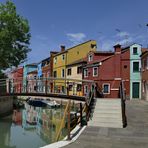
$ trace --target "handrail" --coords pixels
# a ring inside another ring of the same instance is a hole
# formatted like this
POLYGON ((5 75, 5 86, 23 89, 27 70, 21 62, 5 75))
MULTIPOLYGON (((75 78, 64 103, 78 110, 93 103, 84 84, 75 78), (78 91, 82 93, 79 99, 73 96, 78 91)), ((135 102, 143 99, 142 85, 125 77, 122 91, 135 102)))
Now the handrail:
POLYGON ((66 106, 63 117, 61 121, 60 127, 56 135, 55 141, 58 141, 60 137, 61 132, 63 127, 66 116, 68 109, 70 109, 71 100, 69 100, 66 106))
POLYGON ((126 127, 127 125, 126 112, 126 104, 125 103, 126 99, 124 85, 123 81, 122 79, 120 86, 120 95, 121 101, 122 113, 123 127, 126 127))
MULTIPOLYGON (((91 102, 94 97, 95 89, 94 89, 91 91, 90 89, 89 96, 85 98, 85 104, 82 110, 82 116, 83 118, 83 113, 86 112, 86 120, 88 121, 89 120, 89 116, 91 112, 91 110, 90 106, 91 102)), ((81 117, 81 115, 78 119, 78 122, 77 123, 81 122, 79 121, 82 120, 81 117)))

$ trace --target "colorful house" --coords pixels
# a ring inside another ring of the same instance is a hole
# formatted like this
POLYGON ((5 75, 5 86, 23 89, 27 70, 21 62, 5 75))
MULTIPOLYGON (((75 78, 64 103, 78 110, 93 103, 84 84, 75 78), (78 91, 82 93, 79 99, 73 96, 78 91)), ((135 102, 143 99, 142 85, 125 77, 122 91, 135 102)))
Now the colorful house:
POLYGON ((23 74, 23 67, 19 67, 17 68, 10 73, 8 77, 9 77, 13 85, 14 86, 10 86, 11 88, 10 87, 11 91, 11 92, 20 93, 22 90, 23 74))
POLYGON ((142 68, 141 70, 142 74, 141 72, 142 76, 142 97, 146 100, 148 101, 148 50, 144 52, 143 52, 141 56, 142 68))
POLYGON ((140 56, 142 52, 142 48, 141 45, 137 44, 133 43, 135 44, 132 44, 122 49, 123 51, 125 50, 129 50, 130 52, 130 99, 141 99, 141 71, 140 73, 141 65, 141 60, 140 56))
POLYGON ((65 46, 61 46, 61 52, 60 52, 54 56, 53 61, 53 77, 58 78, 62 78, 62 80, 58 79, 60 80, 55 81, 54 86, 54 91, 57 92, 61 92, 66 93, 66 88, 67 86, 65 78, 66 78, 66 65, 68 65, 78 60, 85 58, 88 52, 91 51, 95 51, 96 49, 96 41, 90 40, 88 41, 73 47, 66 50, 65 51, 65 46))
MULTIPOLYGON (((87 57, 87 64, 84 68, 84 79, 88 79, 96 81, 98 86, 98 89, 103 92, 105 98, 106 97, 111 98, 115 98, 119 97, 119 88, 121 80, 123 79, 126 92, 126 97, 130 99, 137 98, 141 98, 141 77, 140 73, 141 63, 140 57, 141 51, 142 50, 141 45, 137 44, 132 44, 128 46, 121 49, 121 44, 120 46, 119 44, 114 46, 114 53, 104 52, 89 53, 87 57)), ((85 85, 87 86, 84 86, 84 93, 87 93, 90 86, 85 85)))
POLYGON ((24 65, 23 74, 23 91, 27 91, 27 89, 26 89, 28 84, 27 77, 28 73, 33 71, 37 70, 37 64, 35 63, 31 64, 28 64, 24 65))
POLYGON ((86 61, 82 59, 77 61, 76 61, 70 64, 66 65, 66 78, 70 80, 68 82, 69 90, 68 88, 69 92, 69 95, 73 95, 82 96, 83 94, 82 80, 83 76, 83 67, 86 63, 86 61))

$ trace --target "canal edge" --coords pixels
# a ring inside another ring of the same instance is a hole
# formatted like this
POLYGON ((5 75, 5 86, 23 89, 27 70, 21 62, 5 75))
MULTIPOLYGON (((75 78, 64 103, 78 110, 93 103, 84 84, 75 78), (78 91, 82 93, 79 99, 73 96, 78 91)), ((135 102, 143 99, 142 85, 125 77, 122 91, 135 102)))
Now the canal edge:
POLYGON ((72 139, 68 141, 67 139, 66 141, 67 137, 67 135, 63 140, 47 145, 39 148, 58 148, 63 147, 72 143, 78 139, 78 138, 84 130, 85 130, 86 126, 80 127, 80 125, 78 125, 71 131, 72 139), (76 136, 73 136, 74 135, 76 136))

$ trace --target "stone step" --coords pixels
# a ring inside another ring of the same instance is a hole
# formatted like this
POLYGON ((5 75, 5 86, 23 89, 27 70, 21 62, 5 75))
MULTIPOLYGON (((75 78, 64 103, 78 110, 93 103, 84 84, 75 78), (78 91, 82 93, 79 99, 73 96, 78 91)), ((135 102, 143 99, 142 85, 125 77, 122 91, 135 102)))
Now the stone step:
POLYGON ((92 117, 97 118, 102 118, 100 117, 109 118, 122 118, 122 115, 120 114, 95 114, 95 112, 92 116, 92 117))
POLYGON ((93 119, 89 121, 95 122, 99 122, 97 123, 102 122, 110 122, 108 123, 113 122, 111 123, 116 122, 114 123, 118 122, 122 122, 122 118, 118 117, 120 118, 107 117, 103 117, 97 118, 98 117, 93 117, 93 119))
POLYGON ((116 110, 114 109, 115 110, 105 109, 98 109, 96 110, 95 108, 94 113, 98 114, 98 113, 111 114, 121 114, 121 110, 117 109, 116 110))
POLYGON ((98 122, 100 123, 92 122, 88 122, 88 126, 101 127, 106 127, 110 128, 108 127, 115 128, 123 128, 123 124, 121 123, 114 123, 116 122, 113 123, 109 122, 111 123, 107 122, 98 122))
POLYGON ((96 110, 97 108, 98 110, 101 109, 116 109, 114 110, 119 109, 121 109, 121 106, 113 106, 109 105, 111 106, 94 106, 96 110))

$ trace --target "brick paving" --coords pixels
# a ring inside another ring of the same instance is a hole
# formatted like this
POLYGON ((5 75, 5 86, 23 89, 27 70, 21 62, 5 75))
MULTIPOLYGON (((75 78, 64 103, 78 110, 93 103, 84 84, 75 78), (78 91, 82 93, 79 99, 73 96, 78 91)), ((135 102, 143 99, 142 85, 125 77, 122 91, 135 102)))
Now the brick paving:
POLYGON ((86 128, 76 141, 64 147, 67 148, 148 148, 148 102, 140 100, 133 100, 131 101, 126 101, 126 105, 127 123, 128 123, 127 127, 122 129, 118 128, 113 128, 95 127, 86 127, 86 128))

